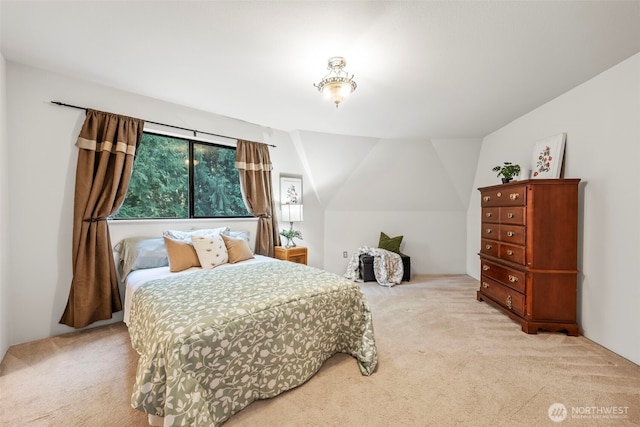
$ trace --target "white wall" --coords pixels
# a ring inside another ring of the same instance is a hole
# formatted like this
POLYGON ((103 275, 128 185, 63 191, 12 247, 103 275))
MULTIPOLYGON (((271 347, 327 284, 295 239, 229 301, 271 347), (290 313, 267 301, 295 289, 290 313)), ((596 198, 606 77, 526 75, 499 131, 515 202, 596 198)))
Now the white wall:
POLYGON ((0 55, 0 361, 10 345, 10 329, 11 321, 9 305, 10 295, 8 264, 8 240, 7 236, 8 232, 9 216, 9 174, 8 167, 9 163, 7 123, 6 92, 6 62, 4 56, 0 55))
MULTIPOLYGON (((53 100, 185 127, 199 129, 261 142, 274 132, 256 125, 152 99, 13 63, 7 61, 6 70, 7 92, 7 121, 8 137, 0 137, 0 207, 0 233, 6 233, 6 239, 0 239, 3 263, 0 267, 0 289, 3 303, 8 289, 10 294, 9 314, 0 307, 0 331, 10 330, 8 344, 15 344, 69 332, 74 330, 58 323, 65 307, 72 277, 71 266, 71 241, 74 186, 77 150, 74 144, 84 118, 84 111, 51 105, 53 100), (7 176, 12 177, 7 197, 1 190, 7 187, 7 176)), ((279 133, 273 142, 281 145, 271 150, 277 170, 295 174, 302 171, 287 134, 279 133), (293 161, 293 167, 282 163, 293 161)), ((124 235, 154 231, 156 226, 123 224, 113 225, 113 244, 124 235)), ((306 210, 304 226, 322 233, 322 216, 306 210)), ((322 243, 311 251, 311 261, 317 265, 321 264, 322 243)), ((111 321, 99 322, 90 326, 121 320, 123 314, 117 313, 111 321)), ((250 221, 233 227, 255 229, 250 221)), ((171 130, 150 125, 145 128, 171 130)), ((315 205, 309 197, 309 208, 315 205)))
MULTIPOLYGON (((324 210, 319 201, 313 186, 313 179, 305 165, 305 153, 300 144, 300 139, 296 132, 289 133, 270 129, 265 134, 265 142, 270 142, 278 146, 270 151, 274 168, 272 174, 274 194, 276 201, 276 210, 279 218, 281 216, 279 204, 280 200, 280 188, 279 183, 281 174, 302 176, 303 182, 303 196, 302 194, 304 221, 293 223, 294 229, 301 231, 303 238, 294 240, 298 246, 304 246, 308 248, 308 265, 320 268, 324 267, 323 249, 324 245, 324 210)), ((279 230, 290 228, 289 222, 279 222, 279 230)))
POLYGON ((444 274, 461 273, 466 270, 466 217, 481 141, 477 139, 428 139, 417 141, 355 138, 335 137, 305 133, 305 148, 321 150, 325 157, 318 156, 311 166, 314 177, 319 177, 318 182, 326 183, 325 187, 318 185, 321 200, 325 206, 325 269, 338 273, 344 273, 347 263, 353 252, 361 246, 377 247, 381 231, 392 236, 404 235, 401 250, 411 257, 412 274, 444 274), (343 258, 343 251, 348 251, 348 259, 343 258))
MULTIPOLYGON (((498 183, 490 167, 505 161, 513 161, 522 165, 530 164, 533 143, 537 140, 563 132, 567 133, 564 176, 568 178, 582 178, 580 197, 578 303, 578 319, 584 336, 640 365, 640 311, 638 305, 640 294, 637 269, 640 264, 640 116, 640 53, 487 136, 483 141, 474 188, 498 183)), ((480 207, 479 192, 475 191, 472 196, 467 219, 468 226, 467 247, 467 273, 477 278, 479 274, 479 262, 477 254, 480 243, 480 207)))
POLYGON ((326 269, 340 274, 344 273, 348 262, 354 251, 361 246, 377 247, 381 230, 391 237, 404 235, 401 251, 411 257, 411 274, 460 274, 464 272, 465 254, 464 254, 466 231, 465 225, 466 213, 462 211, 414 211, 400 210, 380 211, 374 210, 360 211, 328 210, 325 215, 325 227, 327 235, 325 246, 325 261, 326 269), (343 251, 348 251, 348 258, 344 259, 342 255, 343 251))

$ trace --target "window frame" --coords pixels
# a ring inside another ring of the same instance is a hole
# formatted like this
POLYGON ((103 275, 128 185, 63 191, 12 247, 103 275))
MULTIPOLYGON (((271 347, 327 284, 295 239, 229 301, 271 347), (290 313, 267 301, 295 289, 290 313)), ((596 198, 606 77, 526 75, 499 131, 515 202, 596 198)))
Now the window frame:
MULTIPOLYGON (((251 214, 245 204, 247 215, 239 216, 195 216, 195 181, 194 160, 195 152, 194 145, 198 144, 215 147, 233 150, 235 152, 237 148, 236 144, 197 137, 191 137, 184 135, 156 130, 144 129, 143 133, 181 140, 187 142, 188 164, 188 217, 151 217, 123 218, 115 216, 111 216, 108 220, 117 221, 173 221, 202 220, 233 219, 237 220, 250 219, 255 219, 255 216, 251 214)), ((244 197, 243 190, 240 183, 240 191, 244 202, 244 197)), ((135 160, 133 167, 135 169, 135 160)))

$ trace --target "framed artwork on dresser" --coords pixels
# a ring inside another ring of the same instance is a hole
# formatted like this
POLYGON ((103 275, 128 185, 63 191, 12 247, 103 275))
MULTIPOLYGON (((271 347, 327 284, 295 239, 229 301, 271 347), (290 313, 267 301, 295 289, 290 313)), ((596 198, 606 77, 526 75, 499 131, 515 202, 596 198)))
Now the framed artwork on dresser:
POLYGON ((556 179, 561 177, 562 168, 566 137, 566 132, 537 141, 534 145, 531 167, 531 179, 545 179, 554 178, 556 179))

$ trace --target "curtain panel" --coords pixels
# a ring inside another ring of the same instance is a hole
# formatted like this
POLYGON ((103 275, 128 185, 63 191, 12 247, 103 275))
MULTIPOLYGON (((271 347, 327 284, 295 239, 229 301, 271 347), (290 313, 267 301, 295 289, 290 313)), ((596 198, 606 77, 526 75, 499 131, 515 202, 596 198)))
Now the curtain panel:
POLYGON ((124 200, 131 176, 135 154, 142 137, 144 120, 88 109, 85 120, 76 143, 78 151, 74 205, 72 256, 73 277, 66 308, 59 322, 76 328, 83 327, 96 321, 110 319, 113 313, 122 310, 122 306, 107 220, 107 218, 115 213, 124 200))
POLYGON ((250 141, 238 140, 235 165, 239 172, 240 182, 245 203, 250 213, 258 218, 255 253, 267 256, 274 257, 274 246, 280 245, 280 239, 277 221, 274 214, 275 210, 273 195, 271 174, 272 168, 268 146, 264 144, 250 141))

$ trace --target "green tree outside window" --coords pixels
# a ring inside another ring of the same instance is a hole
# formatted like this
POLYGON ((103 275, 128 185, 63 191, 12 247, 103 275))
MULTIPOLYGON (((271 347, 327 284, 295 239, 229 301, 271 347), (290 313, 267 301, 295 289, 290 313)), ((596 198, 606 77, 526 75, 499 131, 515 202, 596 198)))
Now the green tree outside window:
POLYGON ((226 217, 250 217, 242 197, 238 173, 235 167, 235 149, 231 147, 148 133, 144 133, 136 158, 129 187, 123 205, 113 218, 121 219, 203 218, 226 217), (190 173, 193 176, 192 200, 190 196, 190 173))

